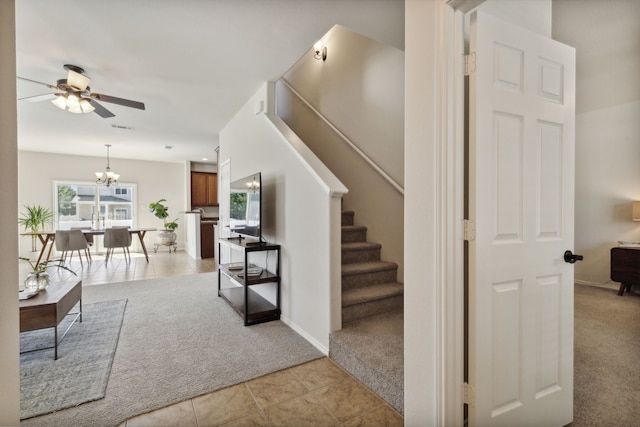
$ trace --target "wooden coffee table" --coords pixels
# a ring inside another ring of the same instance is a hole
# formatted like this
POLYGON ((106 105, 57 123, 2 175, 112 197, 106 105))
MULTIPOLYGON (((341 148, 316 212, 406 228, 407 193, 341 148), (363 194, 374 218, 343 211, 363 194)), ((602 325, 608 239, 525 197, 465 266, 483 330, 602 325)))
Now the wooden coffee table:
POLYGON ((27 300, 21 300, 19 303, 20 321, 20 332, 30 331, 49 328, 54 328, 54 346, 30 351, 36 351, 54 348, 54 358, 58 359, 58 344, 62 340, 69 330, 78 319, 82 323, 82 280, 74 278, 63 282, 53 282, 44 290, 40 291, 38 295, 27 300), (68 315, 75 315, 71 323, 62 335, 58 340, 58 324, 68 315), (70 314, 70 310, 77 304, 79 304, 79 312, 70 314))

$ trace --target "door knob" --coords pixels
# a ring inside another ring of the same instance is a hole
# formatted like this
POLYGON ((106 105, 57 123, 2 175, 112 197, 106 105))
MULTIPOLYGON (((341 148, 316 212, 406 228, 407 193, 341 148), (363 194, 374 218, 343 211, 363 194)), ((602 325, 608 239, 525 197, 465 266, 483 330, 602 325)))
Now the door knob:
POLYGON ((577 261, 582 261, 584 257, 581 255, 573 254, 571 250, 567 250, 564 254, 564 261, 568 263, 574 263, 577 261))

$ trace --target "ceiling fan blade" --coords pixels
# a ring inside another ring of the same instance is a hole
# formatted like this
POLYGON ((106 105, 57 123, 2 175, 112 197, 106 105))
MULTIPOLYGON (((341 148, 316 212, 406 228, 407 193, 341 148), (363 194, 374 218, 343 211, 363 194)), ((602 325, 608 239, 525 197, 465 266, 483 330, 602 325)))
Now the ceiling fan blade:
POLYGON ((31 82, 34 83, 46 86, 49 88, 56 90, 61 90, 58 86, 52 85, 34 80, 17 76, 16 75, 17 79, 18 79, 31 82))
POLYGON ((91 93, 90 95, 91 97, 104 102, 107 102, 129 107, 145 110, 145 105, 141 102, 124 99, 97 93, 91 93))
POLYGON ((57 94, 53 93, 48 93, 50 94, 45 94, 26 97, 20 98, 17 100, 23 100, 29 102, 39 102, 47 100, 54 100, 57 94))
POLYGON ((89 98, 88 100, 95 109, 94 112, 103 118, 108 118, 113 117, 116 115, 101 105, 94 99, 89 98))

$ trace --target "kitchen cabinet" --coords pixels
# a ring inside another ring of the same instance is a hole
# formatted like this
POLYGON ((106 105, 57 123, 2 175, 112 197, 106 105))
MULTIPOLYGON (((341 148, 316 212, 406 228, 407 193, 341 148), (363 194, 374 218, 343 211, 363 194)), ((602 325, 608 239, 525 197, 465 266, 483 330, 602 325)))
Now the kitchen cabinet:
POLYGON ((215 242, 214 229, 215 221, 201 221, 200 226, 200 240, 201 258, 213 258, 215 254, 215 242))
POLYGON ((192 207, 213 206, 218 206, 217 185, 217 173, 191 172, 191 203, 192 207))

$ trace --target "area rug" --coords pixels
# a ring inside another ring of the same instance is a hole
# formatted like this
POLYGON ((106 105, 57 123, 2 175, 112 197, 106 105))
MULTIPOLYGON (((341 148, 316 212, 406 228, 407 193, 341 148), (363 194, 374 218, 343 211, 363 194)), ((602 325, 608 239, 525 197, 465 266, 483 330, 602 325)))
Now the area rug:
POLYGON ((83 288, 83 299, 88 303, 126 298, 127 304, 117 349, 104 398, 60 411, 22 421, 20 427, 47 426, 75 426, 99 427, 118 426, 129 418, 147 412, 325 356, 320 351, 281 321, 276 321, 245 327, 241 318, 223 299, 217 296, 217 276, 215 272, 191 275, 89 286, 83 288))
MULTIPOLYGON (((99 399, 104 397, 120 332, 126 304, 126 300, 117 300, 83 305, 82 322, 76 321, 58 347, 58 359, 54 360, 54 349, 47 349, 21 354, 20 365, 21 420, 57 411, 99 399)), ((20 339, 21 352, 49 347, 53 344, 54 330, 48 329, 22 333, 20 339)), ((66 330, 74 316, 67 316, 58 327, 59 337, 66 330)))

